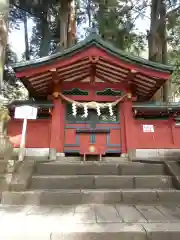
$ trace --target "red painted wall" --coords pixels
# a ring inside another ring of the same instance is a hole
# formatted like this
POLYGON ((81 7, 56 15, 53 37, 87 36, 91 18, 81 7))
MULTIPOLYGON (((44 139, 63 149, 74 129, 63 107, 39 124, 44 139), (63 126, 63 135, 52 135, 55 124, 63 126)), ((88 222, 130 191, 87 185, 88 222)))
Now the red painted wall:
MULTIPOLYGON (((49 148, 50 142, 50 128, 51 120, 38 120, 34 121, 32 120, 28 120, 27 128, 26 141, 26 148, 49 148)), ((8 125, 8 135, 10 138, 10 140, 13 144, 15 148, 18 148, 20 145, 22 128, 22 124, 23 124, 21 120, 11 120, 8 125)))
MULTIPOLYGON (((101 127, 110 128, 110 133, 107 147, 107 138, 102 134, 97 135, 95 146, 103 146, 103 152, 107 149, 112 150, 121 150, 122 153, 126 153, 130 150, 137 149, 165 149, 170 148, 175 149, 180 148, 180 127, 175 126, 175 121, 171 120, 135 120, 132 113, 132 105, 130 100, 120 104, 120 124, 102 124, 101 127), (143 133, 143 124, 153 125, 155 131, 152 133, 143 133)), ((91 144, 88 134, 80 134, 79 140, 75 137, 77 136, 75 128, 81 127, 86 127, 86 125, 82 126, 82 124, 69 124, 65 125, 60 121, 59 123, 59 118, 55 119, 54 125, 52 125, 52 119, 38 120, 34 121, 29 120, 27 129, 26 148, 50 148, 52 141, 58 146, 56 148, 58 152, 66 150, 78 150, 81 152, 87 152, 91 144), (57 126, 61 126, 60 131, 57 131, 57 126), (56 141, 54 141, 55 137, 57 137, 56 141), (61 149, 57 148, 61 145, 61 149), (66 128, 64 133, 65 126, 66 128), (54 135, 51 133, 54 132, 54 135)), ((21 138, 22 125, 22 121, 18 120, 10 120, 8 128, 8 134, 12 143, 13 143, 14 147, 19 147, 21 138)), ((57 115, 59 117, 59 110, 57 115)))
POLYGON ((173 147, 172 136, 172 128, 171 130, 172 125, 170 121, 166 120, 147 120, 139 121, 141 120, 136 120, 135 123, 135 127, 136 139, 135 144, 136 148, 169 148, 173 147), (143 125, 147 125, 153 125, 154 127, 154 132, 147 132, 149 133, 143 132, 143 125))
POLYGON ((121 116, 122 120, 121 122, 121 126, 123 123, 124 127, 124 133, 121 137, 123 138, 122 142, 124 142, 124 151, 122 152, 127 152, 128 150, 139 149, 166 149, 170 148, 175 149, 180 148, 180 127, 175 126, 175 122, 171 119, 167 120, 138 120, 134 119, 132 112, 132 104, 123 103, 124 106, 122 107, 121 116), (143 132, 143 125, 153 125, 154 127, 154 132, 143 132))
POLYGON ((135 125, 136 138, 135 145, 136 148, 157 148, 161 149, 172 148, 179 148, 180 146, 180 127, 176 127, 174 121, 168 120, 147 120, 139 121, 141 120, 136 120, 135 125), (150 124, 154 125, 154 133, 144 133, 143 130, 143 124, 150 124))

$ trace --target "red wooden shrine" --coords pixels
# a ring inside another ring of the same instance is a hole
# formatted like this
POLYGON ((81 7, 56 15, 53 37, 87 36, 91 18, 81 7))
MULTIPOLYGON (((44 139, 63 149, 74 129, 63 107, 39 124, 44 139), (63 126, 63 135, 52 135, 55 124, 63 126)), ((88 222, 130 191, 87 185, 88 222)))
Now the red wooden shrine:
MULTIPOLYGON (((169 80, 173 70, 171 67, 147 61, 147 60, 128 55, 111 46, 95 34, 91 34, 88 38, 69 49, 63 51, 52 56, 17 64, 13 67, 17 76, 23 83, 29 92, 29 102, 16 101, 9 106, 12 116, 15 106, 25 104, 30 104, 38 107, 38 119, 29 121, 28 125, 26 143, 26 148, 36 150, 39 152, 45 150, 52 150, 59 154, 101 155, 112 154, 137 154, 138 150, 142 153, 146 150, 146 155, 155 150, 157 155, 158 150, 172 149, 177 150, 180 146, 178 119, 180 109, 178 104, 165 105, 152 102, 151 99, 156 92, 165 82, 169 80), (72 104, 73 100, 82 103, 96 102, 95 104, 119 102, 113 108, 113 115, 111 115, 108 107, 101 109, 101 115, 97 116, 97 109, 88 109, 88 116, 84 117, 84 107, 77 107, 77 115, 73 116, 72 104), (144 132, 144 125, 153 126, 154 131, 144 132)), ((22 121, 11 118, 8 128, 9 137, 13 143, 15 148, 19 147, 21 136, 22 121)))

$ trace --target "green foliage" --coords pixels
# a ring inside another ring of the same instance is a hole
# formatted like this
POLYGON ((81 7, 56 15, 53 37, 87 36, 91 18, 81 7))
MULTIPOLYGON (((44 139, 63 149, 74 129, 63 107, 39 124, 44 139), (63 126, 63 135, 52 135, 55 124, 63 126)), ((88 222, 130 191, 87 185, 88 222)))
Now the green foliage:
MULTIPOLYGON (((97 31, 106 41, 110 41, 113 45, 123 50, 127 51, 136 55, 140 55, 146 48, 146 42, 147 40, 145 35, 138 32, 135 28, 136 19, 142 17, 142 24, 147 9, 151 4, 153 0, 130 0, 132 1, 124 0, 75 0, 76 8, 76 20, 78 33, 77 38, 78 40, 84 38, 88 31, 93 25, 96 27, 97 31)), ((51 54, 58 50, 58 44, 60 41, 60 16, 64 10, 64 6, 70 1, 64 0, 48 0, 45 2, 42 0, 10 0, 11 5, 10 9, 9 20, 10 30, 14 29, 18 29, 20 23, 24 22, 24 14, 27 13, 29 18, 33 19, 34 24, 30 41, 30 58, 37 58, 51 54)), ((176 85, 176 89, 180 88, 179 72, 180 58, 180 0, 157 0, 157 4, 160 1, 166 4, 167 16, 168 44, 170 47, 169 56, 169 62, 176 66, 176 70, 173 77, 173 81, 176 85)))
POLYGON ((170 4, 176 4, 176 9, 178 10, 171 12, 174 14, 169 14, 168 19, 167 25, 168 35, 168 42, 169 48, 168 57, 169 63, 173 65, 175 69, 172 78, 172 92, 173 96, 179 98, 180 96, 180 1, 176 1, 178 0, 175 1, 170 4))
POLYGON ((122 1, 114 0, 89 0, 83 1, 85 0, 78 0, 77 18, 78 22, 77 20, 78 25, 82 25, 82 24, 86 26, 84 30, 87 31, 90 26, 91 28, 94 24, 98 32, 101 36, 104 39, 111 42, 115 46, 123 50, 125 50, 138 55, 144 50, 145 43, 144 40, 144 36, 136 33, 135 24, 135 20, 137 14, 133 14, 132 10, 136 7, 128 5, 126 0, 120 0, 122 1))
POLYGON ((10 46, 8 43, 6 50, 6 56, 4 68, 4 78, 3 76, 4 82, 2 90, 4 97, 10 100, 25 98, 26 97, 26 93, 23 92, 25 91, 23 86, 22 83, 19 82, 15 76, 14 72, 10 66, 10 64, 17 62, 17 55, 13 51, 10 46))
MULTIPOLYGON (((99 33, 104 39, 110 41, 115 46, 138 55, 144 50, 145 42, 144 44, 145 38, 142 34, 137 34, 134 27, 135 20, 139 12, 143 12, 147 4, 145 0, 139 2, 136 0, 131 4, 126 0, 75 0, 76 8, 76 17, 77 27, 81 29, 77 37, 77 39, 82 32, 87 32, 89 26, 90 28, 94 22, 99 33)), ((18 24, 23 21, 23 13, 27 12, 34 22, 30 44, 30 52, 31 58, 36 58, 54 53, 57 49, 57 45, 60 41, 60 26, 59 21, 62 10, 66 1, 60 0, 47 0, 45 5, 42 0, 37 1, 35 0, 30 1, 18 0, 10 0, 11 6, 10 13, 12 25, 18 28, 18 24), (45 31, 42 29, 44 25, 45 31)))
POLYGON ((169 63, 173 65, 174 67, 174 72, 172 76, 172 92, 173 96, 179 98, 180 96, 180 48, 178 51, 172 50, 169 52, 169 63))

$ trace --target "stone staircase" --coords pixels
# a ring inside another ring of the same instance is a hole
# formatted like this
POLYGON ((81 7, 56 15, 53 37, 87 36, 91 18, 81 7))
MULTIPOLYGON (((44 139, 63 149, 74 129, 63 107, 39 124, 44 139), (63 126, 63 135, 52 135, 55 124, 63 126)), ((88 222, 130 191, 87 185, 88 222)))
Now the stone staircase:
POLYGON ((180 191, 174 188, 172 182, 172 177, 165 174, 164 165, 162 164, 156 164, 132 162, 87 162, 83 163, 79 162, 68 162, 57 161, 53 162, 41 162, 35 164, 32 176, 29 181, 28 188, 21 191, 7 191, 2 193, 2 203, 9 204, 34 204, 38 205, 81 204, 90 204, 94 203, 101 204, 113 204, 117 203, 130 204, 143 204, 176 203, 180 203, 180 191))
MULTIPOLYGON (((26 216, 19 225, 23 225, 34 214, 36 217, 41 215, 42 219, 38 223, 38 231, 44 234, 48 232, 44 238, 38 234, 38 239, 56 240, 61 239, 69 240, 73 239, 88 240, 92 239, 131 240, 158 240, 161 238, 167 240, 171 239, 176 240, 180 240, 180 191, 174 187, 173 176, 168 175, 167 167, 162 163, 157 164, 153 163, 118 161, 86 162, 70 161, 36 162, 32 165, 32 161, 28 160, 23 168, 29 171, 31 169, 32 175, 28 179, 26 184, 20 184, 24 177, 19 177, 11 187, 11 191, 2 191, 2 206, 9 205, 17 205, 22 206, 37 205, 33 209, 26 211, 26 216)), ((30 239, 36 239, 32 233, 37 230, 37 222, 33 219, 29 231, 30 239)), ((25 170, 24 170, 22 175, 26 177, 25 170)), ((19 234, 17 239, 20 239, 19 234)))

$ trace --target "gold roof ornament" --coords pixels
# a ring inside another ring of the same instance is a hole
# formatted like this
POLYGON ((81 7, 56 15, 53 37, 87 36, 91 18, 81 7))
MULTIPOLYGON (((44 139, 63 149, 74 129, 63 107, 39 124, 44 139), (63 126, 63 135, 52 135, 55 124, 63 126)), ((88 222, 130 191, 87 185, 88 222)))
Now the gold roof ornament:
POLYGON ((53 92, 52 95, 54 98, 58 98, 59 96, 59 92, 53 92))
POLYGON ((132 98, 132 93, 130 92, 127 94, 127 98, 130 99, 132 98))
POLYGON ((95 146, 90 146, 89 148, 89 152, 94 153, 96 150, 95 146))

